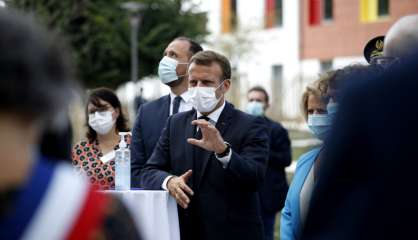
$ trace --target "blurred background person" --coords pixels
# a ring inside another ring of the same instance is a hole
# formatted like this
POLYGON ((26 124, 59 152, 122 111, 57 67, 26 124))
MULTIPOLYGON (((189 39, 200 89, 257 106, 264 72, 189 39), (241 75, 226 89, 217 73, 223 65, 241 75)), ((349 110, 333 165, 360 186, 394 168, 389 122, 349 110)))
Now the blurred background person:
POLYGON ((136 95, 134 99, 134 107, 135 113, 136 115, 140 107, 141 106, 147 102, 147 101, 143 96, 143 87, 140 87, 139 89, 139 93, 136 93, 136 95))
MULTIPOLYGON (((88 176, 91 183, 97 185, 102 189, 114 189, 115 185, 115 152, 119 147, 120 137, 118 132, 128 132, 127 121, 123 113, 119 99, 112 90, 105 88, 99 88, 91 91, 88 98, 85 110, 85 115, 88 129, 86 135, 87 140, 82 140, 74 146, 72 154, 73 164, 77 170, 82 172, 88 176)), ((125 140, 129 146, 131 139, 128 135, 125 140)))
POLYGON ((389 63, 393 62, 393 60, 399 60, 407 57, 411 55, 417 47, 418 41, 418 14, 401 17, 389 30, 386 35, 384 49, 384 56, 389 59, 389 63))
POLYGON ((46 126, 42 134, 40 146, 40 151, 42 155, 47 157, 52 161, 65 161, 69 163, 71 162, 72 154, 72 147, 73 135, 71 123, 68 115, 66 112, 62 112, 57 119, 60 122, 58 127, 53 124, 49 126, 46 126))
MULTIPOLYGON (((321 153, 323 148, 322 145, 313 149, 301 156, 297 162, 296 170, 286 198, 285 205, 281 213, 280 232, 280 239, 284 240, 295 239, 299 238, 307 214, 312 191, 314 185, 318 159, 321 158, 321 153)), ((308 86, 302 96, 301 106, 304 117, 307 120, 308 126, 317 139, 324 140, 329 131, 331 125, 331 121, 330 117, 327 113, 327 100, 325 100, 326 91, 328 88, 328 81, 334 76, 335 72, 331 71, 321 76, 320 79, 308 86)))
POLYGON ((179 112, 189 111, 193 108, 190 102, 190 96, 188 92, 188 75, 187 70, 190 58, 196 53, 203 50, 199 44, 191 39, 186 37, 177 37, 165 49, 161 60, 158 67, 158 76, 162 83, 170 87, 170 93, 155 100, 145 104, 140 107, 134 124, 133 131, 131 151, 131 181, 133 187, 140 187, 139 178, 140 172, 148 159, 151 155, 164 127, 168 117, 179 112))
POLYGON ((246 112, 252 115, 263 117, 267 123, 270 134, 270 145, 269 158, 264 182, 259 192, 265 236, 264 240, 272 240, 274 235, 275 216, 283 207, 288 189, 288 185, 284 169, 291 164, 291 145, 287 130, 279 123, 272 120, 265 115, 265 111, 269 108, 269 96, 266 90, 259 86, 255 86, 248 91, 247 96, 248 103, 246 108, 246 112))
POLYGON ((70 59, 61 46, 57 44, 63 41, 53 37, 43 29, 34 24, 35 20, 8 9, 0 9, 0 132, 0 234, 0 239, 138 239, 138 234, 128 213, 121 203, 115 199, 94 191, 85 180, 74 175, 70 165, 49 161, 47 157, 40 154, 40 138, 46 126, 54 125, 59 129, 62 111, 72 99, 72 90, 75 84, 72 80, 71 67, 67 60, 70 59))

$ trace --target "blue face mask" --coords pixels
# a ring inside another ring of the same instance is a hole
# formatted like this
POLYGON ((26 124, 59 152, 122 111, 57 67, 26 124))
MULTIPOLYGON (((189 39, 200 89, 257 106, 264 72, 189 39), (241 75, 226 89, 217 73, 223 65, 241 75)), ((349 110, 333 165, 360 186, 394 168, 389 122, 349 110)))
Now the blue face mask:
POLYGON ((329 115, 327 114, 311 114, 309 115, 308 116, 308 126, 312 132, 318 139, 323 140, 327 137, 331 129, 331 119, 329 115))
POLYGON ((255 101, 251 101, 253 102, 249 102, 246 107, 246 112, 249 114, 256 116, 263 116, 264 114, 264 107, 263 103, 255 101))
POLYGON ((176 70, 178 64, 188 64, 186 63, 178 63, 178 61, 172 58, 165 56, 164 56, 160 62, 159 65, 158 70, 158 74, 161 81, 165 84, 172 82, 177 80, 184 75, 178 76, 176 70))
POLYGON ((330 119, 334 119, 335 116, 338 110, 338 103, 334 102, 329 102, 327 105, 327 112, 329 116, 330 114, 330 119))

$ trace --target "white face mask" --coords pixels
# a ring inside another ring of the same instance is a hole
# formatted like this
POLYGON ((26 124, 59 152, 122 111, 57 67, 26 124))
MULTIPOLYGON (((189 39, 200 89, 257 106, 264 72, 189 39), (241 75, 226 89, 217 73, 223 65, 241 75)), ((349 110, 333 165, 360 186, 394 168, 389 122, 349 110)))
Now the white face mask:
POLYGON ((216 91, 221 85, 222 87, 223 81, 217 88, 213 87, 195 87, 189 88, 189 92, 191 97, 190 100, 193 106, 198 112, 203 113, 207 113, 212 111, 218 103, 220 101, 221 97, 217 98, 216 95, 216 91))
POLYGON ((88 123, 90 127, 94 129, 98 134, 103 135, 107 134, 112 128, 116 121, 113 117, 112 115, 113 111, 97 111, 94 113, 89 114, 89 119, 88 123))
POLYGON ((182 64, 189 64, 187 63, 180 63, 175 59, 165 56, 164 56, 160 62, 159 65, 158 70, 158 74, 161 81, 165 84, 172 82, 177 80, 184 75, 178 76, 176 71, 177 65, 182 64))

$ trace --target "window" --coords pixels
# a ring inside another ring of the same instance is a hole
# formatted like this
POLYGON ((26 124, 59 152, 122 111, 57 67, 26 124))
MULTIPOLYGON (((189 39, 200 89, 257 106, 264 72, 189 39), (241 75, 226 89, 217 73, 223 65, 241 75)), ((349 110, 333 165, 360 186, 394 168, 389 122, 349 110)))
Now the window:
POLYGON ((237 26, 237 0, 230 0, 231 2, 231 24, 232 30, 235 30, 237 26))
POLYGON ((312 25, 318 25, 323 21, 331 21, 333 18, 333 0, 309 0, 309 14, 309 24, 312 25))
POLYGON ((325 61, 321 61, 320 64, 320 72, 322 73, 332 70, 333 64, 332 60, 323 60, 325 61))
POLYGON ((265 0, 265 26, 266 28, 270 28, 274 27, 281 26, 283 22, 283 0, 265 0))
POLYGON ((378 16, 380 17, 389 15, 389 0, 379 0, 378 3, 378 16))
POLYGON ((221 27, 222 33, 228 33, 235 30, 237 26, 237 0, 221 0, 222 2, 222 8, 221 19, 222 25, 221 27))
POLYGON ((365 23, 372 22, 379 20, 379 18, 388 16, 390 14, 389 11, 389 0, 360 0, 360 21, 365 23))
POLYGON ((323 20, 327 20, 328 21, 333 19, 333 1, 331 0, 323 0, 323 20))

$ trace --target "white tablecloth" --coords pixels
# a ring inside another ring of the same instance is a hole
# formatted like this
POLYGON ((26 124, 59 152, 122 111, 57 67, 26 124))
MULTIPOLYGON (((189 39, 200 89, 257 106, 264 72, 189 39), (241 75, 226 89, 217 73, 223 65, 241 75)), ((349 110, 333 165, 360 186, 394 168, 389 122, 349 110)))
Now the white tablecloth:
POLYGON ((119 191, 115 191, 104 191, 120 197, 129 209, 141 233, 143 240, 180 240, 179 224, 176 200, 171 197, 167 191, 151 191, 141 190, 119 191))

